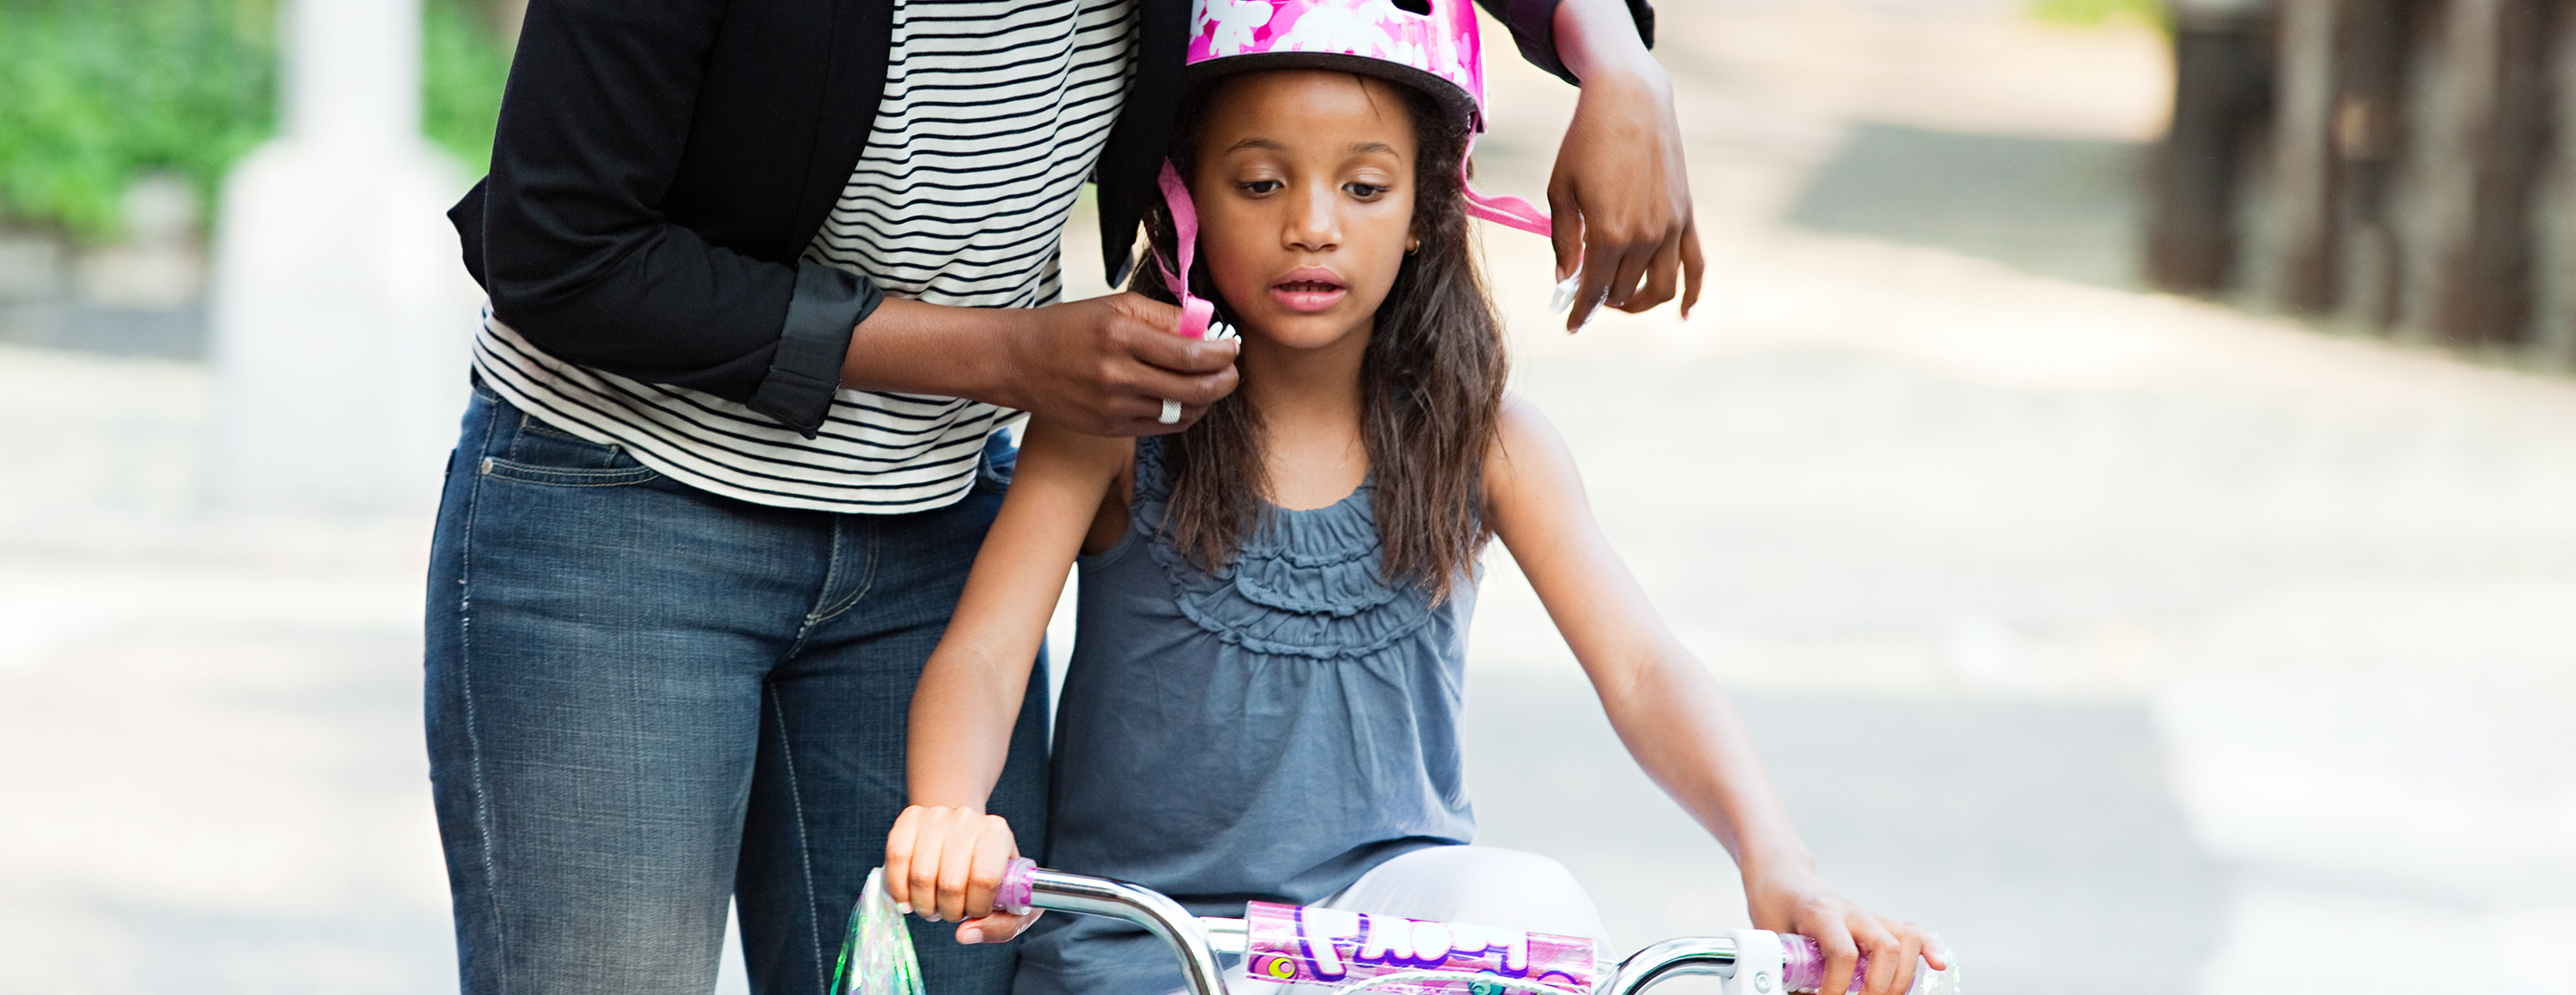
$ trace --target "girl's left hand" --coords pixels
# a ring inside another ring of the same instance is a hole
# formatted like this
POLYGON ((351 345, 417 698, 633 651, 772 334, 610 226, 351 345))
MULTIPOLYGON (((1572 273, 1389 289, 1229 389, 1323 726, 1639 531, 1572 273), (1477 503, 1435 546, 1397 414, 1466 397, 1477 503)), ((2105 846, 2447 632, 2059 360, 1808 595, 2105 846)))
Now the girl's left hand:
POLYGON ((1918 924, 1888 918, 1860 906, 1827 888, 1812 870, 1746 874, 1747 898, 1755 927, 1775 932, 1800 934, 1815 939, 1827 959, 1818 995, 1901 995, 1911 989, 1919 958, 1936 970, 1948 969, 1948 959, 1918 924), (1868 954, 1867 970, 1861 988, 1845 992, 1860 954, 1868 954))

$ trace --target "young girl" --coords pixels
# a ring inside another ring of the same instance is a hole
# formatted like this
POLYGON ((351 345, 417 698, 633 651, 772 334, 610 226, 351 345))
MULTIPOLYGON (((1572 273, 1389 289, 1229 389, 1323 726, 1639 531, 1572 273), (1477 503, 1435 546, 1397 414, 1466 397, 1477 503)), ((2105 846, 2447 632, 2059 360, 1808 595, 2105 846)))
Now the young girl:
MULTIPOLYGON (((1019 854, 1010 825, 983 813, 1068 563, 1082 569, 1078 637, 1059 705, 1048 867, 1140 882, 1208 915, 1240 915, 1251 898, 1601 938, 1598 913, 1559 865, 1528 855, 1475 847, 1458 735, 1467 633, 1482 542, 1498 536, 1535 586, 1636 760, 1735 856, 1756 927, 1815 936, 1829 955, 1825 995, 1839 995, 1857 951, 1870 952, 1867 995, 1905 991, 1925 942, 1919 929, 1866 911, 1825 888, 1777 802, 1727 698, 1664 626, 1592 520, 1572 458, 1542 414, 1506 392, 1502 336, 1473 265, 1462 164, 1478 109, 1473 20, 1460 0, 1422 16, 1381 0, 1201 1, 1184 127, 1171 161, 1187 190, 1150 224, 1158 260, 1172 260, 1242 334, 1241 388, 1181 435, 1136 440, 1087 437, 1035 419, 1025 432, 1016 478, 911 706, 908 808, 886 844, 888 890, 927 917, 959 921, 959 942, 1001 942, 1029 924, 991 906, 1005 862, 1019 854), (1298 47, 1328 22, 1344 35, 1298 47)), ((1163 995, 1180 982, 1161 942, 1114 920, 1073 916, 1040 923, 1023 949, 1016 995, 1163 995)))

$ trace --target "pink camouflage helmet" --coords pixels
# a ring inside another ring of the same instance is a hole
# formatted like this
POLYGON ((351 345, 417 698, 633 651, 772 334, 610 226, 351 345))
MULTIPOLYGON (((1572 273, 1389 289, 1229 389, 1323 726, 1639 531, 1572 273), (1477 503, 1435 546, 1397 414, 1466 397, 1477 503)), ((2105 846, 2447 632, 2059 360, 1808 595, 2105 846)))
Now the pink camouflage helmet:
MULTIPOLYGON (((1483 131, 1484 86, 1478 28, 1472 0, 1193 0, 1193 29, 1185 60, 1185 79, 1192 87, 1232 72, 1279 68, 1307 68, 1354 72, 1416 87, 1468 118, 1473 131, 1483 131)), ((1197 218, 1186 184, 1166 160, 1159 180, 1178 234, 1178 268, 1155 264, 1184 309, 1176 333, 1193 338, 1231 337, 1232 331, 1214 320, 1214 305, 1191 294, 1179 274, 1189 272, 1195 253, 1197 218)), ((1466 214, 1544 236, 1550 234, 1550 214, 1520 198, 1485 195, 1466 187, 1466 214)), ((1165 422, 1177 420, 1177 405, 1167 406, 1165 422)))
POLYGON ((1225 73, 1262 68, 1314 68, 1358 72, 1417 87, 1471 118, 1476 130, 1482 131, 1483 77, 1477 20, 1471 0, 1193 0, 1193 30, 1186 56, 1186 76, 1193 85, 1225 73))

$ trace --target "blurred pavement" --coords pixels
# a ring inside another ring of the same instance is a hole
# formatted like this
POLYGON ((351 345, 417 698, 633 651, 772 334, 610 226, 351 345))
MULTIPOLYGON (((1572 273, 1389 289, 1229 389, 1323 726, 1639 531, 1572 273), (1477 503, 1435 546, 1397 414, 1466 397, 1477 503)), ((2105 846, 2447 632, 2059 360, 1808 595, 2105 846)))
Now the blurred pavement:
MULTIPOLYGON (((2576 992, 2576 980, 2531 972, 2576 926, 2576 386, 2130 291, 2124 170, 2159 127, 2165 71, 2152 33, 2034 27, 1999 9, 1951 1, 1666 3, 1660 53, 1677 77, 1711 271, 1699 312, 1607 317, 1572 339, 1548 327, 1544 245, 1489 232, 1490 268, 1517 335, 1519 388, 1554 417, 1583 460, 1600 516, 1675 626, 1732 689, 1827 879, 1859 899, 1928 924, 1960 948, 1978 994, 2332 992, 2373 984, 2390 962, 2438 949, 2453 972, 2416 989, 2576 992)), ((0 816, 0 993, 425 993, 454 989, 445 894, 419 748, 417 626, 427 512, 375 520, 264 519, 199 511, 211 379, 197 364, 0 348, 0 816)), ((1479 608, 1469 747, 1486 842, 1556 855, 1594 888, 1621 948, 1743 922, 1727 859, 1628 763, 1508 556, 1495 555, 1479 608)), ((1572 92, 1498 59, 1496 126, 1480 157, 1486 188, 1536 196, 1572 92)), ((1097 272, 1085 220, 1067 260, 1078 278, 1097 272)))

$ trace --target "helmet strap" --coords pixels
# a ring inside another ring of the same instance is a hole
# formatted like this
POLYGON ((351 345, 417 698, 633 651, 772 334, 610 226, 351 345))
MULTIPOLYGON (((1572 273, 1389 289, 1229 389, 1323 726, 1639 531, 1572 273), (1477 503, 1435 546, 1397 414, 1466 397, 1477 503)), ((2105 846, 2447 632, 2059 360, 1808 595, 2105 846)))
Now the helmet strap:
POLYGON ((1158 253, 1155 265, 1162 270, 1167 287, 1181 305, 1182 311, 1175 333, 1187 338, 1204 339, 1216 312, 1212 302, 1192 295, 1188 288, 1188 276, 1193 266, 1198 225, 1194 201, 1170 160, 1166 159, 1161 166, 1158 181, 1174 226, 1178 266, 1177 272, 1165 267, 1158 253))
POLYGON ((1470 216, 1497 223, 1545 237, 1552 237, 1552 220, 1549 212, 1519 197, 1488 195, 1478 192, 1469 180, 1468 167, 1474 144, 1471 134, 1466 155, 1462 155, 1460 176, 1465 202, 1465 213, 1470 216))

